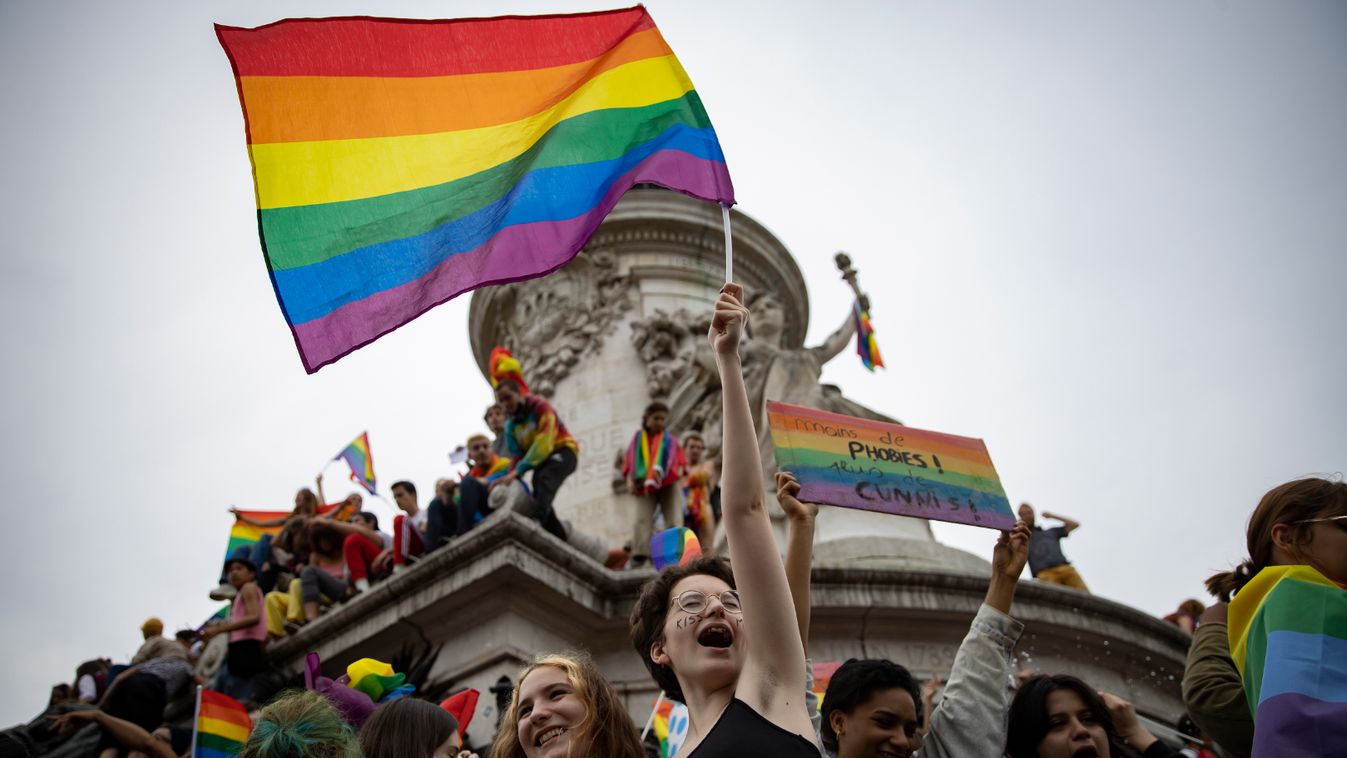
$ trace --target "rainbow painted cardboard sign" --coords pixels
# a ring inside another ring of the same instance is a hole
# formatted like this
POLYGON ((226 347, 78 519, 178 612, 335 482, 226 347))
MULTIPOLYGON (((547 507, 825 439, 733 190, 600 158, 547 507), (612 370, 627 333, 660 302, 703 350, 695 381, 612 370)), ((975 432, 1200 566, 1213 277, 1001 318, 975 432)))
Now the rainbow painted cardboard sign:
POLYGON ((769 401, 769 421, 779 467, 794 474, 801 485, 800 499, 804 501, 1003 530, 1012 529, 1016 520, 983 441, 769 401))

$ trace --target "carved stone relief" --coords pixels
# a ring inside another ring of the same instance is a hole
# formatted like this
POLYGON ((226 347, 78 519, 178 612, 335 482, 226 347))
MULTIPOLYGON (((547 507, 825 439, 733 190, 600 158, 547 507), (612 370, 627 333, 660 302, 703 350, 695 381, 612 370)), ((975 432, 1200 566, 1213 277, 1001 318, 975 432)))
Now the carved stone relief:
POLYGON ((550 398, 559 382, 569 375, 573 366, 586 356, 597 354, 605 337, 615 331, 621 315, 632 307, 629 277, 620 273, 616 255, 607 248, 587 248, 568 265, 550 276, 509 285, 502 288, 498 313, 507 314, 495 332, 526 368, 531 391, 550 398))

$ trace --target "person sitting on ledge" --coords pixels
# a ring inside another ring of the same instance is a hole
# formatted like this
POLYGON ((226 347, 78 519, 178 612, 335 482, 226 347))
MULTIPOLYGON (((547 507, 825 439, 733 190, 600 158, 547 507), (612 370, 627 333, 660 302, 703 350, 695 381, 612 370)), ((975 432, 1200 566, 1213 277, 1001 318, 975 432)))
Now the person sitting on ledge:
POLYGON ((1032 528, 1029 549, 1029 566, 1033 577, 1043 582, 1069 587, 1088 593, 1089 589, 1074 567, 1067 560, 1061 550, 1060 541, 1081 526, 1078 522, 1054 513, 1044 512, 1042 517, 1062 521, 1062 526, 1045 529, 1035 525, 1035 511, 1029 503, 1022 503, 1018 510, 1019 518, 1032 528))
POLYGON ((428 511, 422 510, 418 505, 416 487, 409 481, 398 481, 393 484, 391 488, 395 503, 403 513, 395 516, 392 546, 392 572, 398 573, 406 568, 408 560, 423 555, 427 549, 425 536, 428 528, 428 511))
POLYGON ((467 439, 467 449, 471 469, 458 485, 455 534, 463 535, 499 505, 500 497, 493 494, 498 491, 502 497, 509 489, 492 490, 491 486, 507 474, 510 468, 510 460, 496 453, 491 441, 486 435, 476 434, 467 439))
POLYGON ((353 516, 350 522, 330 521, 331 527, 343 535, 343 553, 347 576, 351 581, 357 593, 369 590, 372 576, 376 581, 389 573, 392 559, 391 537, 379 531, 377 517, 373 512, 363 511, 353 516))

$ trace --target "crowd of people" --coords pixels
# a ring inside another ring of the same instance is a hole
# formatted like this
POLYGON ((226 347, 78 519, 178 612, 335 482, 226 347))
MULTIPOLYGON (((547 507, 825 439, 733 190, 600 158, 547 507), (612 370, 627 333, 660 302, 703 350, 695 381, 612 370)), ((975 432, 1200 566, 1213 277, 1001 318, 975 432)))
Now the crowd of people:
POLYGON ((1013 597, 1026 564, 1037 580, 1088 591, 1059 545, 1079 522, 1044 512, 1062 526, 1042 528, 1028 503, 992 549, 988 589, 943 683, 922 682, 900 661, 851 658, 833 672, 820 705, 815 695, 809 651, 811 552, 818 506, 798 500, 799 485, 788 471, 777 473, 775 499, 787 517, 786 554, 781 557, 769 517, 754 422, 738 354, 749 316, 740 287, 729 283, 716 302, 709 334, 723 392, 722 438, 717 459, 707 460, 705 439, 671 434, 667 406, 650 404, 623 460, 623 475, 636 503, 629 546, 606 546, 557 517, 553 498, 577 465, 579 448, 552 406, 515 378, 500 379, 484 419, 493 433, 467 439, 470 469, 459 481, 440 479, 425 509, 411 481, 392 485, 398 515, 387 534, 355 494, 335 508, 323 509, 322 485, 297 493, 292 513, 273 522, 252 522, 280 531, 230 555, 216 596, 232 601, 225 617, 167 639, 158 618, 145 621, 143 646, 125 666, 98 659, 79 665, 73 684, 54 687, 45 717, 4 734, 0 754, 181 755, 189 750, 191 684, 208 684, 258 710, 243 755, 270 758, 306 756, 443 756, 643 758, 660 750, 633 722, 619 694, 585 653, 548 651, 518 674, 491 746, 467 747, 458 721, 446 708, 409 696, 380 705, 363 723, 354 723, 329 699, 314 691, 263 692, 254 685, 267 666, 266 645, 466 534, 491 513, 505 508, 527 514, 549 533, 614 568, 647 566, 652 529, 686 525, 703 541, 703 557, 659 571, 644 584, 630 614, 630 641, 660 691, 686 706, 689 722, 679 756, 867 757, 878 756, 1065 758, 1347 755, 1347 711, 1329 696, 1347 691, 1343 660, 1313 660, 1328 707, 1275 710, 1250 657, 1280 643, 1274 623, 1241 624, 1236 635, 1228 615, 1248 617, 1250 602, 1268 605, 1280 590, 1273 579, 1294 574, 1326 589, 1322 602, 1302 609, 1306 629, 1317 613, 1347 620, 1347 484, 1313 477, 1289 482, 1268 492, 1254 510, 1247 532, 1248 559, 1209 580, 1216 603, 1185 603, 1171 620, 1193 636, 1183 683, 1185 740, 1155 734, 1130 703, 1069 673, 1018 673, 1014 649, 1024 627, 1014 614, 1013 597))

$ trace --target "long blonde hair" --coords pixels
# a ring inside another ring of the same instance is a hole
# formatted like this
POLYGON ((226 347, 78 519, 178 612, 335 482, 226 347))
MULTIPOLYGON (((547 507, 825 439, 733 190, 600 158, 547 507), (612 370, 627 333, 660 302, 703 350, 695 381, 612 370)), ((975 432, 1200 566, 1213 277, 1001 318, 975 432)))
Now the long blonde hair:
POLYGON ((518 674, 509 707, 504 713, 491 753, 492 758, 525 758, 525 753, 518 737, 520 687, 527 676, 539 667, 548 666, 558 669, 565 674, 576 695, 586 707, 586 717, 580 724, 572 727, 573 733, 567 758, 582 758, 578 755, 572 756, 576 745, 588 744, 586 755, 601 755, 607 758, 644 758, 644 753, 637 730, 615 691, 590 658, 582 653, 541 655, 518 674))

